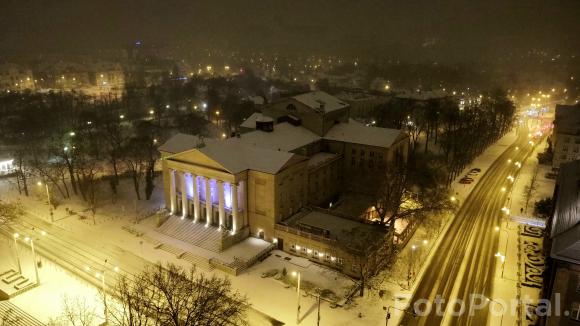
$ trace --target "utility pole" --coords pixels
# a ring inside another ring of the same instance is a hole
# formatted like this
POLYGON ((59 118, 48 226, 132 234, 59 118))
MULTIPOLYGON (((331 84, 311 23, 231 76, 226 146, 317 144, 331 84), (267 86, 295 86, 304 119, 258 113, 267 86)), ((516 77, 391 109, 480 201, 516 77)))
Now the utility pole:
POLYGON ((319 288, 316 290, 317 294, 317 303, 318 307, 317 316, 317 326, 321 325, 320 324, 320 315, 321 297, 321 290, 319 288))
POLYGON ((22 271, 20 258, 17 245, 17 239, 18 239, 20 235, 18 233, 14 233, 13 237, 14 241, 14 247, 17 260, 18 270, 21 275, 22 273, 22 271))
POLYGON ((300 320, 300 293, 301 277, 301 273, 299 272, 292 272, 292 275, 297 277, 297 309, 296 324, 299 324, 300 320))

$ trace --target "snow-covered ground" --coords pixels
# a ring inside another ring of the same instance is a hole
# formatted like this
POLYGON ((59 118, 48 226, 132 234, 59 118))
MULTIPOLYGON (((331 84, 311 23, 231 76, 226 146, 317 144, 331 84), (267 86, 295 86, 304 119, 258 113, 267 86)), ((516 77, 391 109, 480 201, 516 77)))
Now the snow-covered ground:
POLYGON ((555 179, 546 178, 546 173, 551 172, 551 165, 540 165, 536 156, 547 148, 547 141, 544 139, 541 143, 537 145, 532 153, 527 159, 522 166, 513 185, 510 195, 509 207, 511 215, 525 218, 534 217, 534 204, 541 199, 553 196, 555 185, 555 179), (530 184, 534 174, 536 174, 535 189, 531 194, 526 210, 526 196, 527 188, 530 184))
MULTIPOLYGON (((92 214, 85 212, 81 213, 86 219, 80 219, 78 214, 72 216, 66 213, 65 207, 77 212, 86 211, 86 206, 76 197, 70 200, 62 200, 54 215, 57 225, 87 239, 87 242, 108 243, 117 246, 151 262, 171 262, 188 268, 189 263, 166 252, 154 249, 152 245, 120 228, 131 223, 138 217, 154 211, 162 205, 160 185, 156 189, 151 201, 136 201, 129 180, 125 179, 119 188, 120 194, 113 199, 110 195, 103 195, 93 223, 92 214)), ((425 223, 419 227, 391 270, 381 274, 371 283, 372 288, 366 290, 364 298, 355 294, 353 301, 342 307, 333 308, 326 302, 321 303, 321 325, 379 325, 385 323, 385 312, 382 307, 393 306, 404 309, 416 283, 410 282, 411 288, 408 287, 407 275, 410 263, 418 279, 425 262, 429 261, 429 255, 441 236, 441 232, 433 232, 434 223, 425 223), (410 254, 412 244, 419 249, 410 254)), ((281 271, 284 267, 290 275, 292 271, 300 272, 304 283, 332 291, 341 298, 353 287, 354 281, 332 270, 299 257, 295 257, 275 250, 269 258, 253 266, 236 277, 231 277, 232 284, 235 289, 246 295, 254 308, 289 325, 296 324, 296 293, 294 288, 272 277, 262 278, 263 273, 273 270, 281 271)), ((42 321, 59 314, 61 294, 79 295, 91 302, 97 302, 95 309, 99 313, 101 308, 95 298, 97 291, 73 275, 55 266, 46 265, 41 273, 41 279, 48 279, 46 283, 12 300, 16 304, 42 321), (33 302, 51 301, 51 305, 38 306, 33 302), (54 289, 53 281, 61 286, 54 289), (54 272, 45 276, 52 267, 54 272)), ((50 220, 44 191, 31 181, 31 197, 19 196, 13 184, 8 184, 0 180, 0 199, 20 200, 26 208, 45 220, 50 220)), ((513 131, 491 146, 465 170, 478 166, 484 173, 502 151, 515 140, 516 136, 513 131)), ((301 325, 313 325, 316 321, 316 298, 309 296, 301 296, 301 325)), ((466 186, 453 182, 453 188, 461 202, 473 188, 478 179, 466 186)), ((9 251, 2 251, 2 263, 15 266, 13 254, 9 251)), ((449 216, 433 217, 437 228, 443 229, 448 224, 449 216)), ((396 324, 401 314, 395 310, 389 323, 396 324)), ((216 269, 211 272, 226 277, 230 277, 216 269)), ((140 222, 144 224, 154 224, 150 218, 140 222)), ((103 185, 103 194, 111 191, 103 185)))
MULTIPOLYGON (((56 325, 67 325, 66 321, 62 320, 63 306, 65 296, 73 302, 79 300, 87 304, 86 308, 95 314, 95 322, 100 324, 103 320, 103 307, 98 290, 78 277, 46 259, 41 258, 42 266, 39 270, 40 285, 17 296, 10 301, 43 323, 60 320, 56 325)), ((0 271, 5 271, 11 269, 17 269, 17 264, 13 240, 0 236, 0 271)), ((31 280, 35 279, 32 254, 29 246, 19 243, 18 246, 23 275, 31 280)))

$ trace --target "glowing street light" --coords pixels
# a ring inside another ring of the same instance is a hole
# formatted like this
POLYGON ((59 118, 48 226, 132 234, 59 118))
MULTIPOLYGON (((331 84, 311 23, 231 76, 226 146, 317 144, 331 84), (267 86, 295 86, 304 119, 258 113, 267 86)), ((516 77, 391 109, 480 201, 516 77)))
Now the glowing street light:
POLYGON ((30 244, 33 257, 34 265, 36 280, 37 285, 41 284, 40 283, 39 276, 38 267, 35 250, 34 247, 34 240, 30 237, 26 236, 24 239, 24 240, 27 244, 29 242, 30 244))
POLYGON ((501 190, 503 192, 505 192, 507 190, 506 187, 502 187, 501 190))
MULTIPOLYGON (((108 311, 107 300, 106 285, 105 281, 106 273, 106 266, 108 262, 108 261, 106 258, 103 267, 102 271, 97 270, 94 275, 96 279, 100 280, 103 294, 104 311, 105 321, 105 325, 108 325, 108 311)), ((91 273, 91 269, 92 270, 89 266, 85 266, 85 268, 84 268, 87 273, 91 273)), ((114 266, 112 270, 117 273, 118 273, 120 269, 119 268, 118 266, 114 266)))
MULTIPOLYGON (((49 213, 51 218, 51 222, 54 222, 54 218, 52 210, 52 206, 50 193, 49 189, 48 184, 47 182, 44 182, 46 192, 48 207, 49 205, 49 213)), ((38 186, 42 186, 43 182, 39 181, 37 183, 38 186)), ((66 150, 65 151, 66 153, 66 150)))

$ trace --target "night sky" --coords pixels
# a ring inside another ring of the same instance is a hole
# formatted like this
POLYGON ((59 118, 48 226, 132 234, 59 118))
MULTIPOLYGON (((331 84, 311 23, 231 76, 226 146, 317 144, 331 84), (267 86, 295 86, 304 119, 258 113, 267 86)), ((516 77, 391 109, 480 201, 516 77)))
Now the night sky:
POLYGON ((187 0, 0 0, 0 51, 62 51, 119 48, 138 40, 152 44, 190 49, 209 47, 227 49, 278 51, 278 52, 313 51, 325 53, 400 56, 412 56, 467 60, 476 56, 491 56, 533 49, 547 50, 553 53, 576 53, 580 48, 580 0, 549 1, 531 0, 493 1, 488 0, 446 1, 423 0, 409 1, 331 0, 327 1, 311 0, 221 0, 203 1, 187 0))

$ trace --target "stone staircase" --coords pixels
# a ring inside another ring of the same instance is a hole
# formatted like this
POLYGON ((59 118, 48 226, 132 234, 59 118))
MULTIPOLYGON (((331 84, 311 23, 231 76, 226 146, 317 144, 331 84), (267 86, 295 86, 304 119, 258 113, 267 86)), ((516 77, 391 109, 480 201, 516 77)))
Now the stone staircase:
POLYGON ((221 231, 214 227, 207 227, 202 223, 194 223, 189 219, 181 219, 180 217, 172 216, 156 230, 163 234, 179 240, 183 241, 210 251, 218 253, 222 251, 222 237, 224 236, 221 231))
POLYGON ((22 275, 16 271, 12 269, 0 273, 0 277, 2 282, 1 288, 6 290, 2 290, 10 297, 14 297, 30 289, 34 288, 37 284, 22 275))
POLYGON ((42 323, 10 302, 8 301, 0 301, 0 322, 3 322, 2 325, 7 325, 30 326, 45 326, 42 323))

